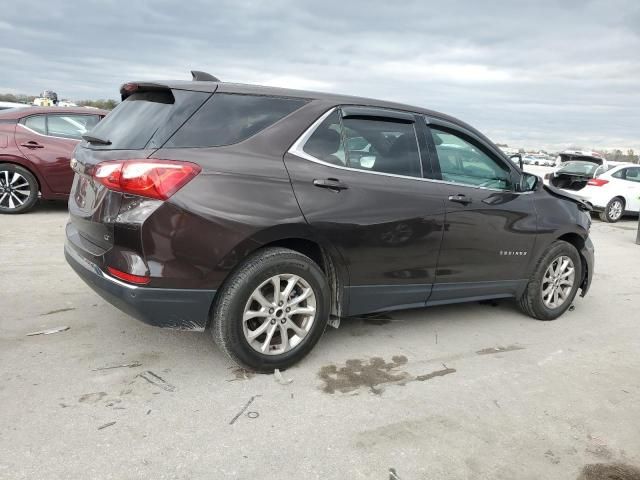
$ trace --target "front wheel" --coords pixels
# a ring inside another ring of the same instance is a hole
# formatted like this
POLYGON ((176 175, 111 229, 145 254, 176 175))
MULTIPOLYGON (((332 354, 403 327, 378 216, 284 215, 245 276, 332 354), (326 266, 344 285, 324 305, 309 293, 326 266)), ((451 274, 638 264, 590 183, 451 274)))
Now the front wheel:
POLYGON ((213 311, 212 333, 215 343, 233 360, 246 367, 259 372, 271 372, 275 369, 286 369, 301 360, 315 345, 324 331, 329 317, 329 293, 325 276, 317 264, 308 257, 290 249, 271 247, 256 252, 231 274, 217 295, 213 311))
POLYGON ((569 308, 575 297, 582 278, 582 263, 578 252, 574 246, 564 241, 556 241, 549 248, 539 261, 519 302, 520 308, 531 317, 541 320, 552 320, 557 318, 569 308))
POLYGON ((27 212, 36 204, 38 197, 38 183, 34 175, 26 169, 18 165, 8 164, 0 164, 0 213, 7 214, 18 214, 27 212))

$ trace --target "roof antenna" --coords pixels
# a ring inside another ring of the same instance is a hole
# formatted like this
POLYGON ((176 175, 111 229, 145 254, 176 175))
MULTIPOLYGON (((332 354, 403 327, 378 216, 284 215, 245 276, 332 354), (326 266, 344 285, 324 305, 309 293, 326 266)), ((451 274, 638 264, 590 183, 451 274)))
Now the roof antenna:
POLYGON ((193 70, 191 71, 192 77, 192 81, 203 81, 220 82, 220 80, 216 77, 208 73, 200 71, 193 70))

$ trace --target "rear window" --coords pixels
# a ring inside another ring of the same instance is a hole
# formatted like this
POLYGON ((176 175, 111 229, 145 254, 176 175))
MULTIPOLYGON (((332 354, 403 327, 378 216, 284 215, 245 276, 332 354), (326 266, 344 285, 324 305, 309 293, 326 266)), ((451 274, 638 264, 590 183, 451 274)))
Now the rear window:
POLYGON ((119 105, 101 122, 91 132, 92 136, 111 141, 111 145, 89 144, 90 148, 102 149, 132 149, 159 148, 194 111, 204 103, 211 93, 179 90, 154 90, 148 91, 135 92, 119 105))
POLYGON ((169 140, 165 146, 170 148, 191 147, 213 147, 233 144, 245 140, 278 121, 299 108, 307 102, 303 99, 237 94, 216 93, 169 140))

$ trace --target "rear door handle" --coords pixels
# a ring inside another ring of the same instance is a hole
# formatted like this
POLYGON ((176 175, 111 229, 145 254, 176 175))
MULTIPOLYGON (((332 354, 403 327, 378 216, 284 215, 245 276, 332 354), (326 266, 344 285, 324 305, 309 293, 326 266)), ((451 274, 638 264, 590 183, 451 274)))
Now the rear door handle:
POLYGON ((472 203, 472 199, 463 194, 457 194, 455 195, 451 195, 448 197, 449 201, 462 204, 465 205, 472 203))
POLYGON ((339 191, 348 189, 348 186, 337 179, 331 178, 326 179, 314 179, 313 184, 318 187, 327 189, 335 191, 339 191))
POLYGON ((34 141, 28 141, 30 142, 22 143, 21 146, 28 148, 36 149, 37 148, 44 148, 44 145, 42 145, 34 141))

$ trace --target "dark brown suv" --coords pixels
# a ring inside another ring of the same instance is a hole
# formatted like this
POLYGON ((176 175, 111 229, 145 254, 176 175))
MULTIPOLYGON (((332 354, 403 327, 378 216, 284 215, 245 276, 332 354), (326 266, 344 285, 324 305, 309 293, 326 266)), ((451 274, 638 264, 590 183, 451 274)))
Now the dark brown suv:
POLYGON ((79 275, 104 298, 129 314, 151 324, 182 329, 210 329, 217 344, 237 362, 263 372, 292 365, 310 351, 328 324, 337 326, 341 317, 367 313, 496 298, 515 298, 525 313, 546 321, 560 316, 571 304, 578 289, 585 295, 593 272, 593 248, 588 236, 590 220, 584 204, 523 173, 479 132, 459 120, 430 110, 368 99, 219 82, 211 76, 204 81, 135 82, 121 87, 123 102, 78 145, 72 164, 76 174, 69 203, 71 220, 67 226, 66 258, 79 275))

